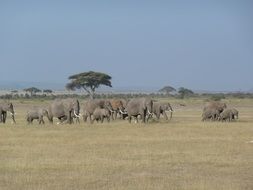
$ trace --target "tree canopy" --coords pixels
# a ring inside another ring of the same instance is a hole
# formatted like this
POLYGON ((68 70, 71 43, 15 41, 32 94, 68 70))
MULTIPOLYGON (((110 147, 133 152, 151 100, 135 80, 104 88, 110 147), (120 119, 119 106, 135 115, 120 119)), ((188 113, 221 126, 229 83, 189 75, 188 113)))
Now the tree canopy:
POLYGON ((163 88, 159 90, 159 92, 163 92, 167 94, 167 95, 174 91, 176 91, 176 89, 170 86, 167 86, 163 87, 163 88))
POLYGON ((180 93, 181 98, 184 98, 186 96, 190 96, 194 94, 195 93, 191 90, 183 87, 180 87, 178 90, 179 95, 180 93))
POLYGON ((108 75, 104 73, 98 72, 90 71, 88 72, 84 72, 70 76, 68 79, 70 80, 70 82, 66 84, 66 89, 71 90, 82 89, 86 91, 90 96, 91 100, 92 99, 94 98, 95 90, 102 85, 112 87, 111 82, 111 76, 108 75))
POLYGON ((41 90, 35 87, 32 87, 24 89, 25 92, 29 92, 31 96, 35 95, 36 93, 41 92, 41 90))

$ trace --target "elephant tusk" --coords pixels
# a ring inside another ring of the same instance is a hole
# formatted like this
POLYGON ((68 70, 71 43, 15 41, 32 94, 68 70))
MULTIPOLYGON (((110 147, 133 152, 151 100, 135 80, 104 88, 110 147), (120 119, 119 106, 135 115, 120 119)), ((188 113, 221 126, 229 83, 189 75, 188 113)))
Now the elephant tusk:
POLYGON ((80 115, 77 115, 74 109, 74 113, 75 117, 80 118, 80 115))
POLYGON ((10 112, 9 112, 13 117, 14 115, 14 113, 10 112))
POLYGON ((148 114, 151 115, 153 114, 148 110, 148 114))
POLYGON ((122 114, 127 114, 127 111, 125 111, 123 112, 120 108, 119 112, 122 114))
POLYGON ((116 112, 110 109, 109 110, 109 111, 113 113, 116 112))

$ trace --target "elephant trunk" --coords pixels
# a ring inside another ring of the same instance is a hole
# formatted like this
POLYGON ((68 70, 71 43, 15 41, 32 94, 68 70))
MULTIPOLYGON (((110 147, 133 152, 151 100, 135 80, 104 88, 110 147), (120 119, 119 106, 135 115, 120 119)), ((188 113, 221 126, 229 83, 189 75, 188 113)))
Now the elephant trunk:
POLYGON ((81 116, 79 113, 78 115, 74 109, 74 114, 76 118, 80 118, 81 116))

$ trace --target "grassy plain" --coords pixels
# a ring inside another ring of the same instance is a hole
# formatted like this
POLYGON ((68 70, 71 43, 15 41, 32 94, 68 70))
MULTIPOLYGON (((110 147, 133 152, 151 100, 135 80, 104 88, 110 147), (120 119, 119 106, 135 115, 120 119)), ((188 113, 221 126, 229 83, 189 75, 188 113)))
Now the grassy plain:
POLYGON ((205 190, 221 189, 228 190, 253 190, 253 143, 249 143, 253 140, 253 101, 248 99, 236 99, 226 100, 227 104, 240 110, 239 121, 231 123, 205 122, 200 121, 201 111, 203 104, 203 100, 191 99, 189 100, 170 100, 175 110, 173 118, 169 123, 163 120, 159 122, 154 121, 148 124, 130 124, 126 121, 119 120, 108 123, 91 125, 86 123, 71 125, 50 125, 38 126, 35 121, 33 125, 27 125, 25 121, 25 111, 34 104, 46 106, 49 102, 31 101, 19 101, 13 102, 17 113, 16 117, 17 125, 11 124, 9 117, 6 124, 0 124, 0 190, 16 190, 20 189, 33 190, 71 190, 86 189, 91 190, 96 189, 103 190, 107 189, 114 190, 156 189, 205 190), (182 106, 178 104, 183 103, 187 106, 182 106))

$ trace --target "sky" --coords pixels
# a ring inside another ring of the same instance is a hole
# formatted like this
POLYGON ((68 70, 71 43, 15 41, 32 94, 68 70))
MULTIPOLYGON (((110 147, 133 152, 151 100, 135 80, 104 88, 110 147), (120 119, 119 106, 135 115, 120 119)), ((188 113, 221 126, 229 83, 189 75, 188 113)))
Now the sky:
POLYGON ((109 74, 112 78, 112 87, 142 87, 159 89, 168 84, 176 88, 183 87, 195 90, 222 91, 241 91, 253 89, 253 1, 247 0, 234 1, 222 0, 208 0, 196 1, 180 0, 168 1, 156 0, 151 1, 133 0, 82 1, 72 0, 66 1, 48 0, 38 1, 0 0, 0 81, 39 82, 64 84, 68 82, 68 76, 78 73, 92 70, 109 74))

